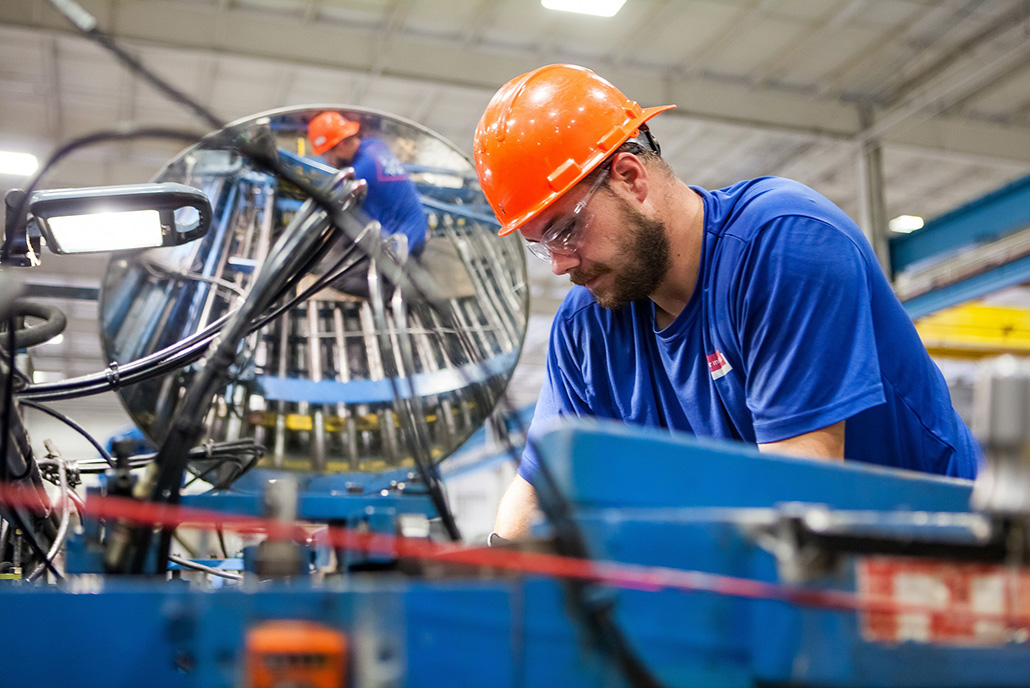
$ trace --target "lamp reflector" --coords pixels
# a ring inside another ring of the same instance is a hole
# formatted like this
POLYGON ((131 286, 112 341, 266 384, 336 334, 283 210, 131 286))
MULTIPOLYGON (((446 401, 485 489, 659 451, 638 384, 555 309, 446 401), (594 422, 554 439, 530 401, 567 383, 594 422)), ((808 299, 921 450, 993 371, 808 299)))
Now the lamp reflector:
POLYGON ((53 217, 48 220, 49 227, 54 239, 59 245, 63 253, 97 252, 155 247, 162 245, 162 229, 160 212, 156 210, 135 210, 137 211, 109 212, 53 217))

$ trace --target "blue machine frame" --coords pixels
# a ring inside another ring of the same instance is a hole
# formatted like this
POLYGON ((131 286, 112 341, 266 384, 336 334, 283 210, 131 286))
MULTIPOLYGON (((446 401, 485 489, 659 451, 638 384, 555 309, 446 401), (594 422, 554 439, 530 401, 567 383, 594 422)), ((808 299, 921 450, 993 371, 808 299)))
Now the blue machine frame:
MULTIPOLYGON (((180 581, 81 580, 57 589, 1 588, 0 608, 13 623, 0 648, 0 662, 9 685, 123 685, 224 687, 241 685, 242 650, 248 628, 270 619, 304 619, 346 631, 354 645, 351 685, 460 686, 626 685, 575 621, 564 582, 532 575, 491 579, 473 575, 413 578, 392 574, 366 574, 322 583, 260 584, 255 580, 217 590, 197 590, 180 581), (41 663, 42 647, 51 647, 61 660, 41 663)), ((595 558, 630 565, 705 572, 779 584, 785 582, 780 566, 747 523, 805 503, 838 513, 859 510, 873 517, 868 528, 897 531, 897 516, 930 511, 969 517, 969 482, 864 466, 772 457, 742 446, 654 433, 621 425, 585 424, 559 428, 544 437, 541 450, 595 558)), ((863 636, 860 612, 699 591, 626 589, 596 585, 588 596, 597 603, 613 605, 616 622, 646 665, 664 685, 959 686, 1021 686, 1030 682, 1030 646, 1025 637, 994 646, 943 645, 924 642, 874 642, 863 636)), ((844 555, 835 565, 796 584, 801 590, 856 591, 856 556, 844 555)), ((954 539, 956 533, 930 516, 906 521, 908 537, 954 539)))

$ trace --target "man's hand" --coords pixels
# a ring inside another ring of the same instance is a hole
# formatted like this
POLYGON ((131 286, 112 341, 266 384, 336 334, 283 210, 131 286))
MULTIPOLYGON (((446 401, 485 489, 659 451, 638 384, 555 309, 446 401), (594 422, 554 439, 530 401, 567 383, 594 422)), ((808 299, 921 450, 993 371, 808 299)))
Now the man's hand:
POLYGON ((830 460, 844 460, 845 421, 841 421, 835 424, 807 433, 783 440, 769 443, 759 444, 759 451, 786 455, 815 458, 830 460))

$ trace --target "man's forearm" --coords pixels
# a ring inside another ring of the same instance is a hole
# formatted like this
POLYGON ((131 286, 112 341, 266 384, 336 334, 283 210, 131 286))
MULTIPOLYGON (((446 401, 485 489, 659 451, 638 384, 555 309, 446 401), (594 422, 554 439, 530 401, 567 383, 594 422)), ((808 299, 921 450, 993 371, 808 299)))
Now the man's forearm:
POLYGON ((835 460, 844 460, 844 436, 845 420, 837 423, 812 432, 775 442, 758 444, 760 451, 786 455, 835 460))
POLYGON ((501 537, 510 540, 517 540, 524 539, 529 535, 530 527, 537 509, 537 500, 535 490, 532 485, 520 476, 516 475, 503 496, 499 505, 493 531, 501 537))

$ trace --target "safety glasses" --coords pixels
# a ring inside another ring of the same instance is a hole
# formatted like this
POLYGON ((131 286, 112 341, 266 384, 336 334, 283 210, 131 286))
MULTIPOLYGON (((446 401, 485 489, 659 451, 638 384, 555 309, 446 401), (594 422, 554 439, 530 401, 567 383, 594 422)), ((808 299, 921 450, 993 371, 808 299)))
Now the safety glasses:
POLYGON ((593 196, 607 179, 609 169, 605 168, 603 172, 598 175, 586 194, 574 207, 571 211, 552 220, 537 241, 526 240, 527 247, 532 254, 544 261, 551 262, 554 254, 567 256, 573 254, 578 248, 584 226, 584 222, 580 216, 593 196))

